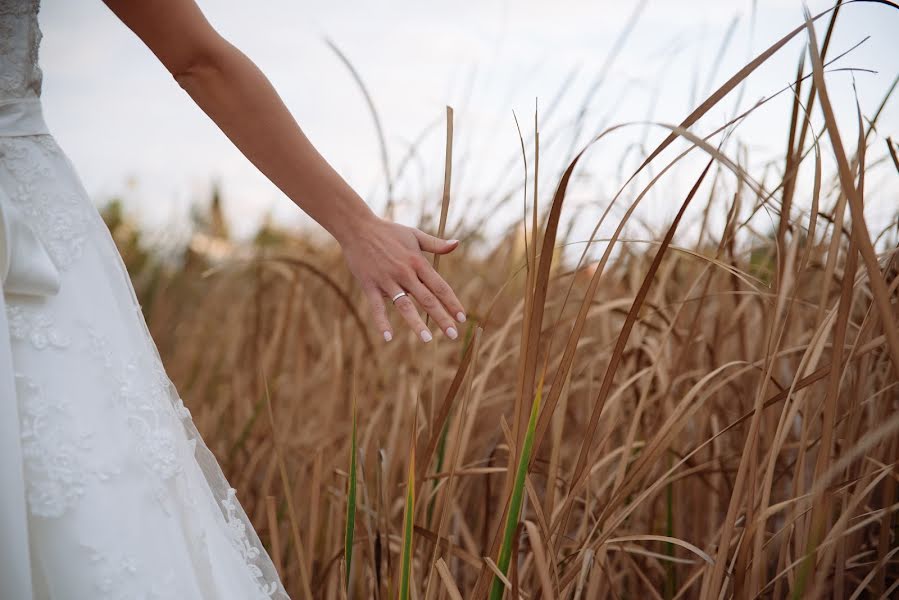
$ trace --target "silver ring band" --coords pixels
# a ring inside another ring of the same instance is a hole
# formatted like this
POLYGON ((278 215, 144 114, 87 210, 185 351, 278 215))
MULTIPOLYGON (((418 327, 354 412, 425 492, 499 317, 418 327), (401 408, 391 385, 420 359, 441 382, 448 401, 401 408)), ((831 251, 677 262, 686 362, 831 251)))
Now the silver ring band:
POLYGON ((395 304, 398 299, 402 297, 407 296, 407 293, 404 291, 402 291, 393 296, 392 301, 395 304))

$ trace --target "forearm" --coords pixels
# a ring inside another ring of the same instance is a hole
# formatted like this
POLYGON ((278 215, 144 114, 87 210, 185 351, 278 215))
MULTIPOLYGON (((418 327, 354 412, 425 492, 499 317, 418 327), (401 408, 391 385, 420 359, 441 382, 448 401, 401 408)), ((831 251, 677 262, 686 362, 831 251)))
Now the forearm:
POLYGON ((459 335, 452 320, 465 321, 464 309, 451 289, 421 252, 448 253, 458 247, 458 241, 441 240, 415 229, 377 218, 310 143, 264 75, 248 58, 224 40, 210 25, 193 0, 104 0, 111 10, 142 39, 185 90, 249 160, 301 208, 326 228, 341 244, 349 268, 357 278, 371 306, 374 321, 387 342, 393 337, 384 297, 394 299, 393 304, 423 341, 428 342, 432 336, 409 297, 413 297, 453 340, 459 335))
POLYGON ((263 73, 240 51, 223 40, 221 45, 173 74, 180 85, 249 160, 296 204, 325 228, 341 243, 374 215, 364 202, 318 152, 305 135, 263 73))

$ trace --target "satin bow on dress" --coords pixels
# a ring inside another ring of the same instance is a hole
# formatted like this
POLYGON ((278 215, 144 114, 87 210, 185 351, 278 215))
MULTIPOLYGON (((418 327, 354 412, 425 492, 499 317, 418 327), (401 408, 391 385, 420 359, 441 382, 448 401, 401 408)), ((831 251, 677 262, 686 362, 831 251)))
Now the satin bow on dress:
MULTIPOLYGON (((26 502, 17 396, 9 327, 6 308, 6 295, 38 297, 53 296, 59 291, 60 275, 44 246, 27 223, 19 209, 0 185, 0 282, 2 286, 0 297, 0 537, 6 550, 0 553, 0 580, 9 598, 32 598, 27 509, 26 502)), ((29 99, 0 102, 0 137, 11 137, 48 134, 38 100, 29 99)))

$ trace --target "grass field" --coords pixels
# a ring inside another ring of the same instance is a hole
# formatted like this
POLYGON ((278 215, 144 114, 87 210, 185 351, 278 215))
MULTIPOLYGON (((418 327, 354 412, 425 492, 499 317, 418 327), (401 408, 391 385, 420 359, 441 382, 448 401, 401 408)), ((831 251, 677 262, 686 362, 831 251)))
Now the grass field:
MULTIPOLYGON (((883 231, 872 230, 861 215, 872 173, 897 185, 899 146, 876 128, 878 114, 840 115, 839 129, 824 85, 828 43, 799 23, 793 37, 809 36, 809 47, 790 89, 792 112, 784 115, 784 154, 774 167, 750 173, 748 152, 723 140, 742 117, 701 138, 689 129, 769 58, 764 52, 647 149, 644 163, 618 183, 625 192, 600 199, 620 225, 612 240, 595 241, 580 261, 561 259, 560 247, 572 241, 559 226, 573 164, 560 178, 538 170, 539 139, 523 121, 522 156, 529 157, 527 182, 508 203, 548 186, 555 190, 551 205, 524 204, 523 219, 492 244, 474 243, 479 231, 453 232, 467 243, 437 266, 470 311, 461 343, 438 339, 425 347, 410 333, 385 344, 367 324, 366 307, 336 248, 268 225, 251 244, 232 241, 216 204, 179 261, 162 261, 113 205, 105 213, 126 260, 166 367, 296 598, 768 598, 895 597, 899 584, 899 293, 896 222, 883 231), (670 201, 681 210, 656 236, 636 241, 621 234, 644 194, 676 171, 694 182, 689 192, 670 201), (748 223, 760 210, 773 214, 772 229, 762 233, 748 223), (724 228, 706 226, 712 205, 727 208, 724 228), (681 166, 683 155, 703 157, 699 170, 681 166), (695 216, 692 235, 683 234, 686 213, 695 216)), ((427 213, 431 225, 454 200, 450 187, 427 213)), ((833 27, 834 12, 818 20, 833 27)))

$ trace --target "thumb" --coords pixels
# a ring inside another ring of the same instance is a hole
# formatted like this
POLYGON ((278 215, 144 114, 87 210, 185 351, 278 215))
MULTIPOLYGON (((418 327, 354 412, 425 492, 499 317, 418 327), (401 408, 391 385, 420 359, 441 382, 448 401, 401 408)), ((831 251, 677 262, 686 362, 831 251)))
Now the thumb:
POLYGON ((436 254, 447 254, 457 248, 459 244, 459 240, 444 240, 425 233, 419 230, 415 230, 415 235, 419 243, 419 247, 423 251, 436 254))

